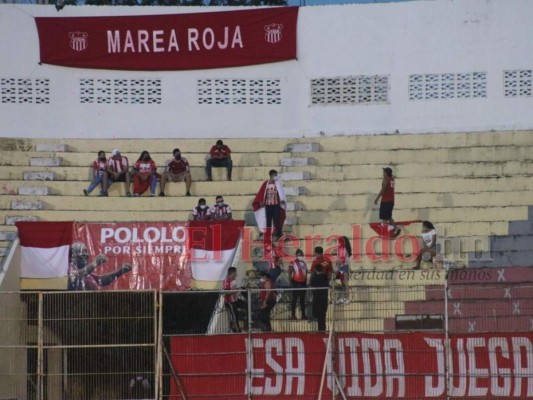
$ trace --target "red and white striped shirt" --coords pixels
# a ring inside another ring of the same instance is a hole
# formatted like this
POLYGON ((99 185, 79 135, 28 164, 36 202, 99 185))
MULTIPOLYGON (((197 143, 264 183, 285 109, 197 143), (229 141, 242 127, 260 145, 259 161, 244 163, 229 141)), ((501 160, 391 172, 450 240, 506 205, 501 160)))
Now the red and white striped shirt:
POLYGON ((296 282, 306 283, 307 281, 307 266, 305 262, 296 259, 296 260, 291 261, 291 265, 293 269, 292 278, 293 281, 296 282))
POLYGON ((109 169, 116 173, 116 172, 120 173, 125 172, 128 170, 129 163, 128 162, 128 158, 124 156, 119 157, 121 158, 110 157, 107 163, 109 169))
MULTIPOLYGON (((223 289, 226 290, 236 290, 237 288, 237 283, 235 279, 235 278, 226 277, 224 281, 223 282, 223 289)), ((224 295, 225 303, 233 303, 237 301, 238 297, 238 293, 229 293, 224 295)))
POLYGON ((217 204, 215 204, 211 209, 211 218, 215 220, 225 220, 229 219, 232 213, 231 207, 229 205, 225 204, 224 203, 221 207, 217 204))
POLYGON ((95 160, 94 161, 92 166, 94 174, 94 175, 98 175, 99 173, 104 171, 107 170, 107 160, 103 161, 102 161, 98 158, 95 160))

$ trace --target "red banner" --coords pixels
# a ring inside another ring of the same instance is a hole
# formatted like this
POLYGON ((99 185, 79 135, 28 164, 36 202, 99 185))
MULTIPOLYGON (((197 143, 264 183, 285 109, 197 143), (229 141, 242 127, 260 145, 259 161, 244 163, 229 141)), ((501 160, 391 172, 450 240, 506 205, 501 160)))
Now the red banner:
POLYGON ((298 7, 284 7, 247 10, 165 15, 90 17, 35 17, 40 45, 40 62, 70 67, 130 70, 182 70, 232 67, 277 62, 296 58, 296 35, 298 7))
MULTIPOLYGON (((445 352, 445 338, 443 334, 414 333, 390 335, 350 334, 337 334, 334 342, 335 356, 333 365, 328 357, 327 367, 328 377, 324 383, 323 399, 333 399, 334 386, 331 371, 335 372, 346 398, 446 398, 448 391, 451 397, 464 399, 477 398, 531 398, 533 394, 533 333, 457 335, 451 338, 450 353, 445 352)), ((246 399, 249 392, 256 399, 317 399, 326 352, 327 336, 318 334, 254 334, 251 339, 244 335, 172 337, 170 342, 172 362, 189 399, 216 398, 246 399)), ((178 385, 172 379, 172 399, 180 399, 178 385)))
POLYGON ((190 264, 186 250, 187 230, 186 223, 167 222, 139 222, 135 223, 111 223, 107 224, 91 223, 75 223, 69 271, 69 290, 90 290, 105 289, 109 290, 130 289, 146 289, 183 290, 189 288, 191 280, 190 264), (85 275, 82 271, 90 264, 96 264, 97 268, 92 273, 85 275))

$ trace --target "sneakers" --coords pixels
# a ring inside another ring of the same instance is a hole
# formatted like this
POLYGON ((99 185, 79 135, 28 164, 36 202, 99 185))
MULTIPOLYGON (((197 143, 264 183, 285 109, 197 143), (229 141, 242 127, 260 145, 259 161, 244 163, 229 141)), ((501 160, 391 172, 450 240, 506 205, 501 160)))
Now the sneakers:
POLYGON ((155 197, 155 193, 151 193, 150 196, 151 197, 155 197))
POLYGON ((128 197, 132 197, 132 194, 129 192, 127 192, 126 195, 128 197))
POLYGON ((85 196, 89 196, 89 192, 85 189, 84 188, 83 193, 85 196))
POLYGON ((398 228, 394 231, 393 238, 394 238, 398 237, 401 232, 401 230, 402 229, 398 228))
POLYGON ((207 181, 212 181, 212 177, 207 177, 207 181))
POLYGON ((161 197, 165 197, 165 193, 164 192, 160 192, 159 195, 161 197))
POLYGON ((191 195, 190 191, 187 191, 186 194, 186 196, 190 197, 191 195))
POLYGON ((99 196, 102 197, 108 197, 108 193, 106 192, 100 192, 99 196))
POLYGON ((230 176, 228 176, 227 179, 227 181, 232 181, 232 177, 230 176))

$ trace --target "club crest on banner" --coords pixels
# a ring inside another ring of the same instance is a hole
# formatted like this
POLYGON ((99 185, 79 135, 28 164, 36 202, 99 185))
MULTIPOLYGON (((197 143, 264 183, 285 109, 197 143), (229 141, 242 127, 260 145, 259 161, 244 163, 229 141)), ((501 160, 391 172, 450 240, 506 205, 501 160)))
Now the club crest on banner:
POLYGON ((77 31, 73 32, 69 32, 70 43, 70 47, 74 50, 79 52, 85 50, 88 46, 88 33, 84 32, 77 31))
POLYGON ((279 42, 282 38, 282 33, 283 25, 274 23, 273 24, 267 25, 264 27, 265 31, 265 38, 266 42, 271 43, 275 43, 279 42))

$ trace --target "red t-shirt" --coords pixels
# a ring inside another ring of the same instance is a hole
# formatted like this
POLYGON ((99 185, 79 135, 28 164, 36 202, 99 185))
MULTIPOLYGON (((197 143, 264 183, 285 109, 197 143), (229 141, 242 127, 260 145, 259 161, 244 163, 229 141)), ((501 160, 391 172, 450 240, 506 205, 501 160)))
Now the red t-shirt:
POLYGON ((231 152, 230 148, 226 145, 222 145, 219 149, 215 144, 211 148, 209 154, 210 152, 211 157, 216 158, 226 158, 230 156, 231 152))
POLYGON ((144 176, 145 175, 149 175, 155 171, 156 169, 156 165, 154 161, 153 160, 143 161, 145 160, 140 160, 135 163, 135 164, 133 168, 138 171, 139 174, 144 176))
POLYGON ((394 177, 390 177, 388 176, 386 177, 385 178, 385 190, 384 190, 382 195, 381 202, 394 202, 394 190, 395 182, 394 177))
POLYGON ((333 268, 331 260, 330 260, 322 255, 323 256, 315 257, 315 258, 311 267, 310 272, 312 273, 317 265, 322 265, 323 272, 327 275, 328 279, 331 275, 333 271, 333 268))
POLYGON ((167 166, 167 170, 173 174, 176 175, 186 172, 188 172, 190 168, 187 159, 182 157, 180 160, 173 159, 168 161, 167 166))
MULTIPOLYGON (((264 290, 260 291, 260 300, 263 302, 270 300, 274 300, 276 299, 276 295, 275 291, 271 291, 264 290)), ((263 283, 262 288, 263 289, 273 289, 273 285, 271 280, 267 278, 267 280, 263 283)))

